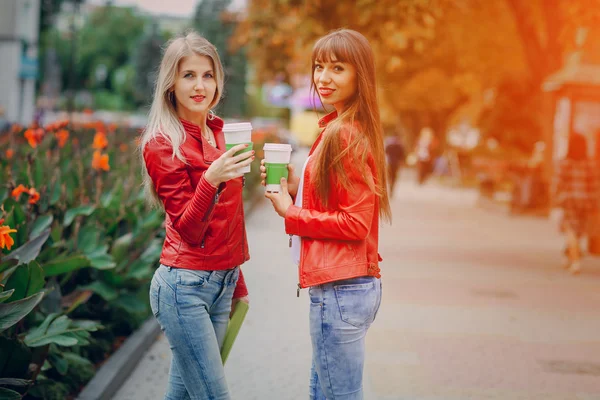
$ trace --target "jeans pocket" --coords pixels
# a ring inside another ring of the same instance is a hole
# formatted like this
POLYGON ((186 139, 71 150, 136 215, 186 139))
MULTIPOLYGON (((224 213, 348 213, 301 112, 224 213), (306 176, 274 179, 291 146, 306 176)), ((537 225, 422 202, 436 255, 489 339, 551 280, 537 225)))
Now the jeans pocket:
POLYGON ((199 270, 192 270, 186 269, 180 268, 182 269, 175 269, 177 273, 176 283, 178 287, 202 287, 206 284, 211 273, 211 271, 199 270))
POLYGON ((379 300, 375 284, 377 283, 372 281, 368 283, 347 284, 339 285, 334 285, 334 289, 340 312, 342 321, 359 328, 364 326, 373 322, 375 311, 379 300))
POLYGON ((149 296, 150 298, 150 304, 151 310, 154 316, 158 317, 160 309, 160 292, 161 288, 160 284, 156 280, 156 278, 154 278, 151 283, 149 296))

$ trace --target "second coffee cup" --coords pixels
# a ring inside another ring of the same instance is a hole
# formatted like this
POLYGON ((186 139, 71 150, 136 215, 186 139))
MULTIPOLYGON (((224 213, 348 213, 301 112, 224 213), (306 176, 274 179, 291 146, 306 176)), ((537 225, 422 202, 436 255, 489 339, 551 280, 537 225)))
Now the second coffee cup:
POLYGON ((290 161, 292 149, 291 145, 287 144, 271 143, 265 143, 263 148, 265 159, 266 175, 266 192, 281 192, 281 187, 280 182, 282 177, 288 178, 288 165, 290 161))

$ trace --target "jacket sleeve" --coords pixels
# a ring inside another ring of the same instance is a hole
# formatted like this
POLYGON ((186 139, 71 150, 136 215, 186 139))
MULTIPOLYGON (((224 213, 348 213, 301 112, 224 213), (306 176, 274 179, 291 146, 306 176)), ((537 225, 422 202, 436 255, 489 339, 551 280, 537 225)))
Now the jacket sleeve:
POLYGON ((242 274, 242 270, 240 267, 239 277, 236 286, 234 290, 233 297, 234 299, 244 297, 248 295, 248 292, 243 273, 242 274))
MULTIPOLYGON (((327 211, 320 211, 301 208, 293 205, 288 208, 285 217, 285 225, 286 233, 316 239, 351 240, 349 241, 363 240, 367 237, 370 231, 373 215, 375 211, 377 202, 377 196, 365 181, 352 166, 351 160, 346 160, 345 165, 352 185, 350 189, 337 189, 341 192, 338 196, 339 201, 335 210, 327 211)), ((372 182, 374 180, 372 167, 368 166, 366 178, 372 182)))
POLYGON ((181 160, 172 157, 172 148, 170 144, 157 138, 146 146, 143 153, 146 167, 155 189, 174 228, 185 241, 193 245, 199 244, 205 232, 217 199, 218 190, 206 181, 203 174, 197 186, 192 187, 189 175, 186 166, 181 160))

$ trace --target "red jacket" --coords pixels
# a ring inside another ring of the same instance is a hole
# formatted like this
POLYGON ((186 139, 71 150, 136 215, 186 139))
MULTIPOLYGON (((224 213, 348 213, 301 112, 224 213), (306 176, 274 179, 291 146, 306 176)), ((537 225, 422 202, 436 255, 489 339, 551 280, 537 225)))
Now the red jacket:
MULTIPOLYGON (((206 122, 214 133, 217 144, 217 148, 210 145, 202 136, 200 127, 185 120, 181 120, 186 133, 186 138, 180 149, 188 164, 172 157, 173 149, 169 142, 162 136, 158 136, 145 146, 143 155, 149 175, 166 212, 165 219, 166 235, 160 260, 162 264, 170 267, 200 270, 221 270, 234 268, 249 260, 249 255, 245 228, 242 196, 243 178, 234 179, 220 185, 218 189, 207 182, 204 175, 210 164, 225 152, 225 143, 222 131, 223 121, 216 117, 206 122)), ((233 298, 244 297, 248 292, 240 270, 240 276, 233 298)))
MULTIPOLYGON (((379 198, 369 187, 355 167, 355 163, 349 155, 344 161, 344 167, 353 186, 353 190, 347 190, 336 184, 336 179, 332 175, 330 182, 332 189, 329 200, 330 208, 326 209, 319 200, 311 183, 311 177, 325 128, 311 147, 309 160, 304 173, 302 208, 291 205, 285 214, 285 229, 288 234, 297 235, 302 238, 299 271, 299 287, 303 288, 329 282, 367 275, 380 277, 378 264, 381 259, 378 252, 379 210, 379 198)), ((373 157, 369 155, 368 160, 367 177, 372 183, 376 181, 376 169, 373 157)), ((351 129, 347 126, 340 129, 342 143, 347 146, 350 141, 351 129)), ((338 115, 334 112, 319 120, 319 126, 323 128, 338 115)))

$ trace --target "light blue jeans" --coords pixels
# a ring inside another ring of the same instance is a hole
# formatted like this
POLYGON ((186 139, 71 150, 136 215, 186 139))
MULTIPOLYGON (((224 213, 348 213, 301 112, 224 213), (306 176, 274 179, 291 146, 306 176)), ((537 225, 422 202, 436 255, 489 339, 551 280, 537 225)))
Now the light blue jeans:
POLYGON ((153 312, 168 340, 172 351, 172 359, 167 390, 165 400, 229 400, 230 398, 220 354, 220 351, 228 324, 233 294, 239 274, 239 268, 220 271, 206 271, 172 268, 161 265, 154 274, 150 289, 150 303, 153 312))
POLYGON ((310 400, 363 400, 363 372, 365 353, 365 337, 368 329, 374 320, 381 302, 381 281, 374 277, 359 277, 311 287, 309 291, 310 301, 310 329, 313 351, 310 384, 310 400))

